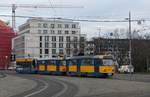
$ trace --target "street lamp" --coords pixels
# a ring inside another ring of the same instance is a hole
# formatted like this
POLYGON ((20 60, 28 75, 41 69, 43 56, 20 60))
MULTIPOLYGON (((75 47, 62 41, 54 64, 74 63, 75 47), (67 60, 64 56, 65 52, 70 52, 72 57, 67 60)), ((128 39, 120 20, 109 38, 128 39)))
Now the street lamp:
POLYGON ((101 42, 100 44, 101 38, 101 27, 99 27, 98 30, 99 34, 98 39, 98 54, 102 53, 101 52, 101 42))
POLYGON ((131 28, 131 12, 129 12, 129 17, 125 19, 129 21, 129 65, 132 65, 132 35, 131 31, 132 33, 131 28))

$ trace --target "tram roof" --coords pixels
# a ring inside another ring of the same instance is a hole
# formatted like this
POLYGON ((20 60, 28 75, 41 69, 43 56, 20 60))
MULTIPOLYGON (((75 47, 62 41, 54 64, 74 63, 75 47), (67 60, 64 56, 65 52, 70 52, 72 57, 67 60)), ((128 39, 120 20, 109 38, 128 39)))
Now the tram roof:
POLYGON ((16 61, 19 62, 24 62, 24 61, 28 62, 33 61, 33 58, 16 58, 16 61))
POLYGON ((111 55, 91 55, 93 56, 89 55, 91 56, 75 56, 67 58, 65 59, 75 59, 88 58, 93 58, 104 59, 107 58, 105 59, 109 58, 107 59, 113 59, 113 56, 111 55))
POLYGON ((37 60, 63 60, 60 58, 37 58, 37 60))

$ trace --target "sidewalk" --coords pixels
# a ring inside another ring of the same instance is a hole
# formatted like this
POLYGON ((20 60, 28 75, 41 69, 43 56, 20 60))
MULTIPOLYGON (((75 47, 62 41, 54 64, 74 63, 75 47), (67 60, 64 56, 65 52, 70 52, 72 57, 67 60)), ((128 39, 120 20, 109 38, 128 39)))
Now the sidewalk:
MULTIPOLYGON (((0 79, 0 97, 9 97, 23 92, 31 89, 35 87, 36 85, 37 84, 33 81, 25 79, 22 79, 22 78, 9 75, 5 76, 7 77, 1 78, 0 79)), ((2 76, 1 73, 0 76, 2 76)))

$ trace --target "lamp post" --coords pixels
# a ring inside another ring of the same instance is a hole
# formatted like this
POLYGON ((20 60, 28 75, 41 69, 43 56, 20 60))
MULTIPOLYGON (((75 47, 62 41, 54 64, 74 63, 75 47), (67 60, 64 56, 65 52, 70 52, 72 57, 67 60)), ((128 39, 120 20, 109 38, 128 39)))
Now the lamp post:
POLYGON ((129 55, 130 65, 132 65, 132 39, 131 26, 131 13, 129 11, 129 55))
POLYGON ((128 29, 129 31, 129 65, 132 65, 132 35, 131 31, 132 33, 131 28, 131 12, 129 12, 129 17, 125 19, 128 20, 129 25, 128 23, 129 27, 128 29))
POLYGON ((129 21, 129 63, 130 77, 130 81, 132 76, 131 70, 132 68, 132 35, 131 31, 132 33, 131 26, 131 12, 129 12, 128 23, 129 21))
POLYGON ((147 55, 146 61, 147 67, 146 65, 147 69, 147 72, 149 72, 149 59, 147 55))
POLYGON ((101 34, 101 27, 99 27, 98 30, 99 34, 98 39, 98 54, 102 53, 101 52, 101 42, 100 44, 101 39, 100 36, 101 38, 100 32, 101 34))

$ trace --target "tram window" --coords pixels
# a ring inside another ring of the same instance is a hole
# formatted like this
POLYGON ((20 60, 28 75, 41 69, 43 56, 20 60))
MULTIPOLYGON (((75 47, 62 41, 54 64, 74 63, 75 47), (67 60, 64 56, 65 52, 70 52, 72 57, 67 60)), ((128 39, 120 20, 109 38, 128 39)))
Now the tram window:
POLYGON ((65 67, 66 62, 64 61, 59 61, 59 62, 60 65, 64 65, 65 67))
POLYGON ((23 68, 26 68, 26 66, 25 62, 22 62, 21 64, 23 68))
POLYGON ((17 65, 17 67, 21 67, 19 68, 23 67, 23 64, 20 62, 18 62, 17 65))
POLYGON ((69 65, 77 65, 77 60, 70 60, 69 63, 69 65))
POLYGON ((23 67, 23 63, 19 62, 18 61, 18 65, 17 63, 18 67, 23 67))
POLYGON ((56 60, 50 60, 49 63, 51 65, 55 65, 56 64, 56 60))
POLYGON ((93 65, 93 61, 95 60, 89 59, 84 59, 81 61, 81 65, 93 65))
POLYGON ((95 59, 94 63, 97 65, 101 65, 102 64, 102 60, 100 59, 95 59))
POLYGON ((113 60, 105 59, 103 59, 103 65, 113 65, 113 60))
POLYGON ((77 60, 72 60, 72 65, 76 65, 77 64, 77 60))
POLYGON ((42 64, 45 64, 45 61, 42 61, 42 64))
POLYGON ((30 65, 33 63, 29 62, 25 62, 24 64, 24 68, 28 68, 32 66, 30 65))
POLYGON ((17 63, 17 67, 22 67, 22 63, 18 62, 17 63))

